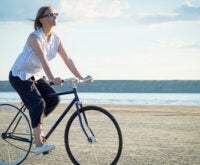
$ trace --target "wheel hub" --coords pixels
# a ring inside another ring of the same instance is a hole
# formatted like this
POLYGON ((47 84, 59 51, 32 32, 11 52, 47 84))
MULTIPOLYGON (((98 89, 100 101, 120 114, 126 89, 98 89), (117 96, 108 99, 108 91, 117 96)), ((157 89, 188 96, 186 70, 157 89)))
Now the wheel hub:
POLYGON ((6 139, 7 136, 6 133, 2 133, 1 135, 2 139, 6 139))

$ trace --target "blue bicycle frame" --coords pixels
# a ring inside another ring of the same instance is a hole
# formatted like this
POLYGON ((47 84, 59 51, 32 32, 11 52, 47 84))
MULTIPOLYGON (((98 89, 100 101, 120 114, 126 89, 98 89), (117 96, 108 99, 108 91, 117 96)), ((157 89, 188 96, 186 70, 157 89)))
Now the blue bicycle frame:
MULTIPOLYGON (((50 97, 64 95, 74 94, 74 98, 73 99, 62 114, 55 123, 46 135, 45 138, 46 139, 50 138, 49 137, 53 132, 59 124, 62 121, 66 114, 67 114, 74 104, 76 105, 77 112, 78 114, 81 127, 89 142, 93 142, 92 141, 91 137, 89 137, 83 125, 83 121, 81 116, 80 111, 82 107, 82 102, 80 102, 77 92, 77 89, 75 85, 74 86, 72 91, 61 92, 53 94, 49 94, 46 96, 50 97)), ((92 135, 93 137, 94 135, 88 124, 87 118, 84 112, 83 111, 83 116, 85 123, 89 130, 92 135)))
MULTIPOLYGON (((61 115, 57 120, 53 126, 51 128, 47 134, 46 133, 45 139, 48 139, 49 137, 53 132, 59 124, 62 121, 66 114, 67 114, 74 104, 76 105, 77 112, 79 117, 80 124, 83 131, 89 142, 92 142, 92 138, 88 136, 88 135, 83 125, 83 121, 81 116, 80 111, 82 107, 82 103, 80 101, 77 93, 77 89, 75 85, 74 86, 72 91, 60 92, 52 94, 48 94, 47 96, 50 97, 63 95, 74 94, 74 98, 73 99, 61 115)), ((10 128, 12 124, 13 124, 17 117, 21 112, 24 113, 26 109, 25 105, 22 105, 19 112, 16 115, 6 131, 2 134, 2 137, 7 138, 9 138, 25 142, 27 142, 31 143, 32 142, 28 139, 27 139, 12 135, 21 119, 21 116, 19 119, 17 123, 12 131, 12 133, 8 133, 8 131, 10 128)), ((88 122, 85 114, 83 111, 82 115, 83 114, 84 121, 88 129, 92 135, 93 137, 94 135, 88 124, 88 122)))

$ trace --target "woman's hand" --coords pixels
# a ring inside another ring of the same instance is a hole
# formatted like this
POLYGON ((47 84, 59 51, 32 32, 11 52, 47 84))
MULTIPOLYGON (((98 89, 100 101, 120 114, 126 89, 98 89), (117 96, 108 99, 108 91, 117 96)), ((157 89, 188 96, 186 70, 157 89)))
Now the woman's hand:
POLYGON ((57 85, 62 85, 63 84, 63 80, 59 77, 57 77, 55 78, 50 80, 50 84, 57 85))
POLYGON ((89 75, 81 79, 79 79, 85 83, 89 83, 93 82, 93 77, 89 75))

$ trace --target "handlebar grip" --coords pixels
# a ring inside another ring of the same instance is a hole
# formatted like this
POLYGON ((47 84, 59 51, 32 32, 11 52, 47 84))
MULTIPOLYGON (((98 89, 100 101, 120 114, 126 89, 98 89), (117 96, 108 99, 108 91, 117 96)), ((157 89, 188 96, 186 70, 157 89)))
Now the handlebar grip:
POLYGON ((55 84, 52 82, 49 83, 51 86, 55 84))
MULTIPOLYGON (((52 86, 53 85, 55 85, 54 82, 50 81, 52 82, 48 83, 52 86)), ((64 80, 62 80, 62 83, 64 83, 64 80)))

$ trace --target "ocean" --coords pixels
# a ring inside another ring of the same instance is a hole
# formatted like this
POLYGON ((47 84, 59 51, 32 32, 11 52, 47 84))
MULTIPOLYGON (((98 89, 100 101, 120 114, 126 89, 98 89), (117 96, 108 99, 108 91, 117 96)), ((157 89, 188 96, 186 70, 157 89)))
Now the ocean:
MULTIPOLYGON (((79 96, 82 102, 86 104, 104 104, 125 105, 177 105, 182 106, 180 105, 189 106, 200 106, 200 93, 81 93, 80 91, 79 96)), ((21 101, 17 93, 15 92, 0 92, 0 103, 5 103, 12 102, 16 103, 21 101)), ((61 96, 61 103, 69 103, 70 99, 74 96, 72 95, 64 95, 66 96, 61 96)))

